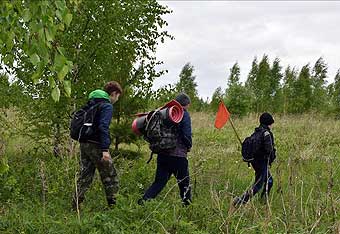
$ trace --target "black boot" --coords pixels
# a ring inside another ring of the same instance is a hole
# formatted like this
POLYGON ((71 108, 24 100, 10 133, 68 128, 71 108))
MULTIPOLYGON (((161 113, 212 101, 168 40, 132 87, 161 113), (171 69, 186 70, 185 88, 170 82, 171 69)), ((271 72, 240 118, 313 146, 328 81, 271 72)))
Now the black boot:
POLYGON ((116 199, 114 198, 107 198, 107 201, 109 208, 113 208, 114 206, 115 204, 116 206, 116 199))
POLYGON ((242 205, 246 204, 249 200, 251 196, 251 193, 249 191, 245 192, 241 197, 236 197, 233 201, 233 206, 236 208, 240 207, 242 205))
POLYGON ((138 198, 137 204, 141 206, 144 206, 144 204, 146 200, 142 198, 140 198, 139 200, 138 198))
POLYGON ((191 199, 186 199, 182 201, 183 206, 185 207, 189 206, 192 202, 191 199))

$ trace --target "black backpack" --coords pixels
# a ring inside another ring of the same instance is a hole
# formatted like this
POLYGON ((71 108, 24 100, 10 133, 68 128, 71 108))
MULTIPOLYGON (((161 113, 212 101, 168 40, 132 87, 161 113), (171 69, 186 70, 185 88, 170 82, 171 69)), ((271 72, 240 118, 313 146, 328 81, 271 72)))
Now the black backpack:
POLYGON ((148 119, 146 123, 144 138, 149 144, 149 147, 152 153, 159 153, 164 150, 167 150, 175 148, 177 143, 178 129, 177 124, 171 123, 164 117, 159 109, 150 113, 148 119))
POLYGON ((94 103, 90 101, 88 103, 79 110, 74 113, 70 124, 70 135, 72 139, 79 141, 79 142, 88 140, 90 137, 94 135, 96 131, 96 127, 94 121, 96 114, 100 107, 101 103, 94 103))
POLYGON ((250 163, 250 162, 254 161, 256 157, 258 154, 263 142, 263 134, 265 131, 266 130, 262 130, 260 131, 256 131, 250 136, 245 138, 243 142, 242 143, 242 157, 243 161, 250 163))

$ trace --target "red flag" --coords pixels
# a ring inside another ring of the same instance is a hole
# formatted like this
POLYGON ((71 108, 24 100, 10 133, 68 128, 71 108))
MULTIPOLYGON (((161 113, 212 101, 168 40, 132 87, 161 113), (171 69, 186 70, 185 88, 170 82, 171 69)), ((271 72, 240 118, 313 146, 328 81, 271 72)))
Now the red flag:
POLYGON ((219 104, 218 110, 216 115, 215 124, 215 128, 220 129, 226 124, 230 116, 230 114, 227 109, 222 100, 219 104))

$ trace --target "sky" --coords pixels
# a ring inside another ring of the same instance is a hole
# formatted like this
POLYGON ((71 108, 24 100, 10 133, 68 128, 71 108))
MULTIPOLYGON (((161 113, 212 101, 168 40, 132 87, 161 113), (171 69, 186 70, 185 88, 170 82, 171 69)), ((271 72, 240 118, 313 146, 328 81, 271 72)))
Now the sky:
POLYGON ((172 40, 168 39, 163 44, 159 44, 156 55, 164 64, 158 69, 167 69, 168 73, 157 79, 154 84, 155 89, 168 84, 175 84, 179 79, 179 74, 184 65, 189 62, 194 66, 198 93, 204 99, 211 97, 218 86, 225 90, 230 69, 236 61, 241 69, 241 81, 245 81, 250 70, 255 55, 260 61, 264 54, 268 55, 271 64, 276 56, 280 59, 283 70, 289 65, 300 69, 309 62, 312 67, 321 55, 328 65, 328 82, 332 82, 340 65, 340 2, 330 1, 259 1, 159 1, 160 4, 168 6, 173 12, 163 17, 169 24, 165 29, 176 39, 172 40))

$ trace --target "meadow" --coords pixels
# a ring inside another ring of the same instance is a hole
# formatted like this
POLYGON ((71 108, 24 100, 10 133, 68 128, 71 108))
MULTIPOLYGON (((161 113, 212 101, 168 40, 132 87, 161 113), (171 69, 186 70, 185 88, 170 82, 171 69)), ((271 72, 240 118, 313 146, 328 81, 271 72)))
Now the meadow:
MULTIPOLYGON (((188 207, 182 207, 175 179, 171 179, 164 190, 155 200, 148 202, 143 206, 138 206, 137 201, 153 180, 157 160, 152 160, 150 164, 146 164, 149 154, 147 146, 142 139, 138 144, 122 145, 121 153, 115 153, 114 162, 120 178, 120 188, 117 205, 112 209, 107 209, 103 190, 97 173, 79 213, 71 211, 71 197, 75 187, 76 176, 78 171, 78 150, 72 155, 66 155, 57 159, 44 148, 36 146, 31 140, 21 136, 13 137, 6 148, 6 154, 9 162, 10 170, 0 177, 0 233, 123 233, 186 233, 195 234, 228 233, 340 233, 340 121, 333 118, 310 114, 295 116, 275 116, 274 133, 278 159, 273 164, 271 170, 274 180, 274 185, 268 201, 263 201, 257 196, 246 205, 236 209, 230 205, 234 197, 244 192, 253 182, 253 171, 241 160, 240 145, 229 123, 222 130, 213 129, 214 114, 200 113, 192 113, 193 139, 193 147, 189 155, 189 161, 194 204, 188 207)), ((242 139, 249 135, 258 124, 256 114, 244 118, 233 120, 238 133, 242 139)))

